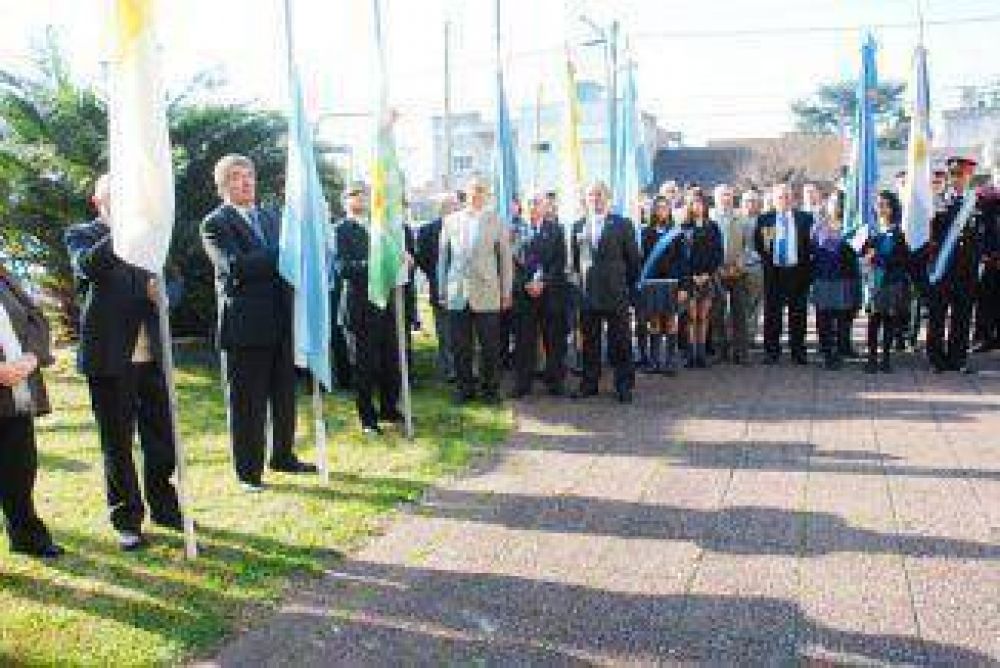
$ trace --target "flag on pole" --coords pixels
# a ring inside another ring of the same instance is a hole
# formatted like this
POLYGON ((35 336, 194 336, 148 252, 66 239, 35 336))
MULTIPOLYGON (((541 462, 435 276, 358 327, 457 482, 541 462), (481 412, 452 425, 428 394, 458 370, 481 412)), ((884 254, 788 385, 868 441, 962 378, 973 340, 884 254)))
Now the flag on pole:
POLYGON ((513 202, 518 193, 518 174, 516 160, 516 150, 513 140, 510 115, 506 98, 502 72, 498 61, 496 98, 497 111, 493 165, 494 189, 497 205, 497 214, 501 221, 510 224, 513 218, 513 202))
POLYGON ((113 52, 110 61, 109 98, 109 158, 111 214, 115 221, 112 241, 115 254, 124 261, 155 274, 162 273, 169 249, 174 221, 174 184, 169 137, 155 28, 155 0, 114 0, 112 11, 113 52))
POLYGON ((563 158, 561 162, 560 215, 564 225, 569 229, 575 221, 583 216, 582 200, 585 176, 580 137, 581 113, 577 87, 575 67, 567 47, 566 58, 566 97, 564 127, 564 135, 562 143, 563 158))
POLYGON ((308 369, 327 391, 331 389, 331 368, 329 355, 331 332, 327 246, 327 232, 329 221, 329 207, 323 192, 315 157, 312 129, 307 118, 299 73, 293 64, 290 68, 289 90, 291 107, 289 119, 285 198, 279 244, 279 272, 294 289, 293 334, 296 367, 308 369))
POLYGON ((910 102, 911 122, 909 135, 907 175, 904 192, 903 211, 903 228, 911 249, 917 249, 925 245, 930 239, 930 221, 933 215, 932 172, 930 162, 930 151, 931 141, 929 107, 929 83, 926 59, 926 50, 921 43, 914 51, 912 79, 910 83, 910 102))
POLYGON ((618 187, 614 194, 613 210, 616 214, 632 218, 637 224, 639 219, 639 199, 642 189, 651 181, 651 166, 643 135, 635 81, 635 63, 631 63, 626 71, 618 123, 619 137, 617 142, 618 152, 616 159, 616 181, 618 187))
POLYGON ((375 38, 377 54, 377 78, 379 91, 376 113, 376 131, 371 168, 371 182, 372 197, 369 235, 370 239, 368 283, 368 297, 378 308, 385 308, 392 296, 393 289, 407 281, 407 273, 404 269, 403 255, 405 251, 405 240, 403 228, 403 180, 398 160, 394 136, 395 112, 390 109, 388 101, 388 79, 385 50, 383 39, 380 0, 373 0, 375 38))
POLYGON ((877 130, 875 122, 875 108, 878 94, 876 66, 876 44, 873 36, 869 33, 863 40, 861 52, 861 67, 857 97, 858 99, 855 128, 854 161, 848 193, 845 219, 844 234, 856 249, 860 249, 869 235, 873 234, 877 223, 875 210, 878 182, 877 130))

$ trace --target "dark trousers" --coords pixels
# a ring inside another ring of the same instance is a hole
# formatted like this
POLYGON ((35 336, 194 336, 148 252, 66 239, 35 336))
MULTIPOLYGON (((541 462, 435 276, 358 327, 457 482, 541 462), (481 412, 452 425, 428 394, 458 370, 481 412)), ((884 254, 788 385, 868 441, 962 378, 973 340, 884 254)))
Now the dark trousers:
POLYGON ((899 326, 900 318, 892 315, 879 313, 872 313, 868 315, 867 332, 868 359, 870 363, 875 363, 878 357, 879 334, 881 329, 882 339, 883 360, 888 364, 899 326))
POLYGON ((112 525, 119 531, 139 532, 145 513, 145 508, 133 456, 133 446, 137 427, 142 455, 142 483, 152 519, 159 523, 178 523, 180 518, 177 494, 171 480, 176 464, 174 439, 171 427, 167 389, 163 371, 157 363, 129 364, 119 376, 94 376, 88 378, 92 407, 97 422, 103 459, 106 495, 112 525))
POLYGON ((475 378, 473 372, 473 359, 476 341, 478 341, 481 356, 479 366, 479 381, 484 394, 495 395, 498 391, 497 367, 499 360, 502 331, 500 325, 501 313, 496 311, 486 312, 476 312, 466 308, 462 310, 449 310, 449 316, 456 373, 459 392, 468 395, 475 394, 475 378))
POLYGON ((988 267, 982 273, 977 289, 976 320, 975 338, 983 343, 996 345, 1000 343, 1000 268, 988 267))
POLYGON ((36 445, 32 417, 20 417, 0 418, 0 501, 11 546, 29 550, 49 544, 52 540, 48 531, 38 516, 33 501, 33 493, 38 466, 36 445))
POLYGON ((293 450, 295 434, 295 369, 291 344, 289 340, 283 344, 270 347, 234 348, 223 353, 223 366, 225 370, 230 424, 231 445, 236 473, 241 481, 256 484, 260 483, 265 460, 267 413, 270 406, 273 448, 271 455, 271 466, 280 466, 296 460, 293 450))
POLYGON ((802 357, 806 355, 805 343, 807 304, 809 284, 808 275, 800 268, 775 267, 765 276, 764 317, 764 348, 767 355, 773 357, 779 356, 783 314, 787 307, 788 313, 788 326, 790 349, 793 357, 802 357))
POLYGON ((928 321, 927 342, 928 360, 934 367, 941 369, 958 369, 965 365, 968 353, 971 312, 973 302, 971 289, 967 286, 955 285, 949 282, 931 286, 928 291, 929 317, 928 321))
POLYGON ((641 307, 637 306, 634 310, 635 330, 635 336, 639 363, 644 365, 648 363, 650 358, 650 337, 648 317, 643 311, 641 307))
POLYGON ((548 287, 538 299, 527 297, 519 299, 515 307, 516 339, 515 350, 516 388, 529 392, 538 364, 539 335, 544 349, 545 361, 544 381, 550 389, 562 388, 565 380, 565 362, 567 342, 565 300, 562 293, 548 287))
POLYGON ((397 327, 394 308, 379 309, 368 303, 360 314, 357 331, 355 335, 356 361, 354 380, 356 391, 356 403, 360 421, 365 426, 377 426, 379 414, 375 408, 373 397, 377 390, 381 415, 388 415, 396 413, 401 384, 397 327))
POLYGON ((826 360, 837 359, 841 357, 845 348, 850 346, 849 338, 845 341, 845 337, 849 336, 850 312, 840 310, 816 309, 816 319, 820 349, 826 360))
POLYGON ((601 372, 601 354, 602 330, 607 327, 607 348, 608 360, 614 368, 614 383, 616 391, 631 390, 634 385, 634 366, 632 357, 628 308, 624 306, 617 311, 600 311, 583 308, 580 315, 581 320, 583 369, 581 388, 587 391, 597 391, 601 372))

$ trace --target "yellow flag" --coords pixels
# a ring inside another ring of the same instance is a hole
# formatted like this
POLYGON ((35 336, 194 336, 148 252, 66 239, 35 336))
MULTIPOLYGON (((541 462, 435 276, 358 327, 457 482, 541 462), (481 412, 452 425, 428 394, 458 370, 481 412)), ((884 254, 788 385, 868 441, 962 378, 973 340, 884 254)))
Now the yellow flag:
POLYGON ((109 75, 109 138, 112 233, 115 253, 125 261, 154 273, 162 272, 171 239, 174 214, 174 188, 170 145, 155 28, 156 5, 154 0, 113 0, 110 33, 114 42, 109 75))

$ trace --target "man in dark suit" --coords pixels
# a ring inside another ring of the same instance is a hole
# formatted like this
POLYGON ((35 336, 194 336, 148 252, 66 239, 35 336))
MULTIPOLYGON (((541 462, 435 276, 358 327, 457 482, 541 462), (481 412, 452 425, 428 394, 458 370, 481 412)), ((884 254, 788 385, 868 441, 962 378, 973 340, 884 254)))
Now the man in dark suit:
POLYGON ((346 218, 337 226, 337 270, 345 282, 344 312, 341 317, 355 352, 354 380, 357 408, 363 432, 369 434, 381 433, 378 420, 398 423, 404 420, 397 406, 401 385, 401 379, 395 305, 392 301, 383 309, 370 302, 368 295, 368 267, 370 240, 367 218, 368 213, 366 188, 361 182, 350 185, 345 195, 346 218), (377 413, 373 401, 373 391, 378 388, 380 409, 377 413))
POLYGON ((298 460, 293 451, 295 431, 295 374, 292 344, 292 289, 278 274, 279 219, 275 214, 256 207, 254 164, 244 156, 226 155, 215 166, 214 179, 223 203, 204 218, 201 229, 204 248, 215 269, 218 316, 217 343, 221 351, 227 394, 233 458, 237 475, 244 491, 261 492, 266 445, 265 433, 267 410, 271 410, 273 445, 270 463, 271 470, 293 473, 315 472, 316 466, 298 460))
POLYGON ((512 397, 519 398, 530 393, 538 362, 538 345, 540 332, 545 355, 544 380, 551 395, 559 396, 564 395, 566 346, 567 342, 566 319, 566 249, 565 232, 556 218, 545 193, 538 193, 530 199, 529 219, 515 231, 513 295, 515 324, 515 384, 512 397))
POLYGON ((38 515, 32 499, 38 468, 38 458, 33 419, 49 412, 50 407, 39 368, 53 364, 48 325, 40 309, 4 267, 0 264, 0 503, 12 552, 48 559, 57 558, 64 550, 54 542, 48 530, 38 515))
POLYGON ((183 529, 176 491, 170 479, 175 469, 175 448, 164 372, 158 308, 159 292, 155 277, 147 271, 124 262, 113 253, 109 179, 106 174, 97 181, 93 201, 100 215, 95 221, 73 225, 64 233, 81 306, 77 367, 87 378, 92 407, 99 429, 110 518, 123 550, 134 550, 145 544, 140 528, 146 511, 132 454, 133 443, 137 427, 143 456, 143 484, 152 522, 177 530, 183 529))
POLYGON ((808 295, 811 281, 810 240, 812 217, 807 213, 793 209, 791 188, 783 182, 773 188, 774 211, 759 216, 754 234, 755 248, 761 259, 764 281, 764 334, 765 364, 776 364, 780 356, 780 340, 784 308, 788 308, 788 329, 792 361, 799 366, 807 364, 805 342, 808 295))
POLYGON ((438 373, 449 382, 455 381, 455 369, 453 352, 451 346, 447 309, 441 304, 438 277, 438 261, 442 220, 456 209, 458 201, 449 193, 441 201, 438 217, 420 227, 416 239, 415 262, 428 281, 429 296, 434 318, 437 347, 436 365, 438 373))
POLYGON ((334 383, 339 389, 346 390, 353 388, 352 377, 352 368, 346 338, 345 328, 339 318, 340 308, 344 291, 344 281, 337 271, 336 264, 337 251, 336 246, 337 229, 342 221, 335 221, 329 226, 328 237, 328 264, 330 277, 331 321, 331 361, 334 383))
POLYGON ((583 368, 581 385, 574 398, 597 395, 601 366, 601 348, 602 330, 606 324, 608 341, 607 346, 609 361, 614 367, 614 385, 617 398, 622 403, 631 402, 634 383, 634 368, 631 348, 629 310, 641 266, 641 258, 632 221, 608 212, 609 190, 603 182, 596 182, 587 191, 588 216, 574 224, 572 239, 572 265, 575 273, 581 277, 581 303, 580 318, 583 342, 582 347, 583 368))

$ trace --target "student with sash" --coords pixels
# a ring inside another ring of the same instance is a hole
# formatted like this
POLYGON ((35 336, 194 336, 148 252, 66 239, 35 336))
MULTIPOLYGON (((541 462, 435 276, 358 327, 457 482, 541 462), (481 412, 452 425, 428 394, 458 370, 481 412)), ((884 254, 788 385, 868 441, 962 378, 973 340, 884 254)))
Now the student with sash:
POLYGON ((642 232, 643 265, 639 282, 641 312, 647 320, 650 334, 649 363, 647 370, 651 373, 676 374, 676 364, 678 313, 684 306, 687 299, 686 285, 689 278, 688 249, 680 226, 674 223, 670 200, 665 195, 655 197, 649 223, 642 232))
POLYGON ((947 162, 951 186, 944 210, 937 212, 931 222, 931 234, 925 256, 928 262, 929 278, 928 296, 929 314, 927 341, 928 360, 934 372, 957 371, 972 373, 968 358, 970 320, 978 273, 982 239, 977 220, 976 195, 970 185, 976 162, 963 157, 951 157, 947 162))
POLYGON ((909 249, 901 227, 902 209, 898 196, 893 191, 885 190, 878 195, 877 206, 878 229, 876 233, 868 238, 862 248, 862 255, 870 267, 866 309, 868 316, 868 330, 867 334, 868 356, 865 373, 891 372, 890 357, 896 334, 908 311, 911 258, 909 249), (882 356, 880 361, 878 354, 879 338, 880 333, 882 342, 882 356))

